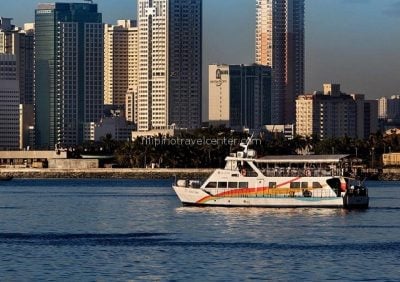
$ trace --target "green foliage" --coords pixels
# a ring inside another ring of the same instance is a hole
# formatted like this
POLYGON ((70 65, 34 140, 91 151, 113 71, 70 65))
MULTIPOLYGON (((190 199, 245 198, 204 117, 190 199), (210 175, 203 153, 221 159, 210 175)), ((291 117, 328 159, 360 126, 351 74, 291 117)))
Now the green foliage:
MULTIPOLYGON (((240 150, 240 140, 245 141, 250 135, 240 132, 234 132, 227 128, 222 127, 218 128, 211 127, 181 133, 177 136, 158 136, 150 138, 138 138, 133 141, 117 142, 110 136, 103 137, 100 142, 88 142, 77 148, 78 153, 115 155, 115 161, 121 167, 148 167, 152 166, 167 168, 207 168, 224 167, 225 157, 234 152, 240 150)), ((362 159, 364 164, 375 167, 379 167, 382 153, 400 151, 400 136, 396 135, 384 136, 380 133, 372 135, 366 140, 362 140, 346 137, 318 140, 315 136, 304 138, 296 135, 292 140, 286 140, 280 135, 273 136, 265 133, 256 134, 252 147, 257 152, 259 157, 267 155, 287 155, 307 152, 317 154, 345 154, 362 159)))

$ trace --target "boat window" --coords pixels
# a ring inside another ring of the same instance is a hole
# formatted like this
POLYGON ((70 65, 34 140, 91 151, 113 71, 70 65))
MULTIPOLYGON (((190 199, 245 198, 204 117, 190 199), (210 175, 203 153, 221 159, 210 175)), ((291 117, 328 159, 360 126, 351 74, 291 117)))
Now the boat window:
POLYGON ((227 161, 225 168, 225 169, 230 170, 237 170, 237 162, 235 161, 227 161))
POLYGON ((293 182, 291 183, 290 184, 290 188, 300 188, 300 182, 293 182))
POLYGON ((276 182, 269 182, 269 188, 276 188, 276 182))
POLYGON ((218 188, 227 188, 227 182, 218 182, 218 188))
POLYGON ((257 177, 258 175, 251 166, 245 163, 241 168, 240 166, 240 172, 242 176, 247 177, 257 177))
POLYGON ((200 188, 201 186, 201 185, 200 181, 194 180, 190 180, 189 182, 189 186, 193 188, 200 188))
POLYGON ((313 188, 322 188, 322 185, 318 182, 313 182, 312 187, 313 188))
POLYGON ((238 183, 236 182, 228 182, 228 188, 237 188, 238 187, 238 183))
POLYGON ((302 182, 301 184, 301 188, 308 188, 308 182, 302 182))
POLYGON ((217 186, 217 182, 209 182, 206 186, 206 188, 216 188, 217 186))
POLYGON ((327 184, 331 187, 336 194, 336 195, 340 196, 340 194, 341 182, 339 178, 332 178, 327 180, 327 184))
POLYGON ((248 182, 239 182, 239 188, 248 188, 248 182))

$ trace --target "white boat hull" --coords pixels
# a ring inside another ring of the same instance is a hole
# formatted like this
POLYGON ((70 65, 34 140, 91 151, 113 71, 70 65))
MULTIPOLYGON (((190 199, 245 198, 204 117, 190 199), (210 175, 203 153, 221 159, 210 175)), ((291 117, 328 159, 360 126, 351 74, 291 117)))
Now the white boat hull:
POLYGON ((217 169, 203 182, 198 180, 178 179, 173 187, 181 202, 185 205, 208 206, 244 207, 263 207, 280 208, 311 207, 334 208, 368 208, 368 191, 364 186, 344 177, 346 164, 343 160, 347 155, 284 156, 256 159, 255 151, 247 149, 251 142, 251 137, 246 144, 242 143, 239 145, 245 149, 226 157, 226 164, 224 169, 217 169))
POLYGON ((340 208, 344 207, 343 197, 299 197, 277 196, 268 196, 236 197, 235 196, 229 197, 223 197, 213 196, 198 188, 172 186, 181 201, 184 205, 207 206, 243 207, 289 208, 314 207, 316 208, 320 207, 325 208, 340 208))

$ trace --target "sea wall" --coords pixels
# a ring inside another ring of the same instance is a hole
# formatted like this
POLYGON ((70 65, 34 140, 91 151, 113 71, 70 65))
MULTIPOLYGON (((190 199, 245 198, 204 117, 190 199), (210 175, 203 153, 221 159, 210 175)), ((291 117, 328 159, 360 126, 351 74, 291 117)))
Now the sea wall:
POLYGON ((99 160, 97 159, 49 159, 48 162, 48 167, 54 169, 77 169, 88 170, 92 169, 99 168, 99 160))
MULTIPOLYGON (((66 169, 36 168, 0 168, 0 176, 12 176, 15 178, 72 178, 92 178, 141 179, 171 179, 177 177, 177 178, 188 179, 207 178, 215 169, 159 169, 157 168, 153 169, 149 168, 145 169, 138 168, 132 169, 110 168, 75 169, 66 169)), ((398 169, 384 169, 378 174, 374 174, 375 177, 368 177, 372 180, 395 181, 400 181, 400 168, 398 169)))
POLYGON ((13 176, 15 178, 116 178, 120 179, 124 178, 129 179, 167 179, 176 177, 179 178, 205 178, 211 174, 215 169, 128 169, 110 168, 88 169, 50 169, 12 168, 7 168, 5 169, 0 169, 0 175, 4 176, 9 175, 13 176))

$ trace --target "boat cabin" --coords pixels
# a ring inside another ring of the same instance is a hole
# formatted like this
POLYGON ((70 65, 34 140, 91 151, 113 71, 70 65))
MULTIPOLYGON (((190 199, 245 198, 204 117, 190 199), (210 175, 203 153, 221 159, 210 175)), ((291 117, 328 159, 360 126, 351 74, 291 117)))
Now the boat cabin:
POLYGON ((259 173, 261 172, 265 177, 316 177, 339 176, 350 176, 354 173, 351 169, 351 166, 349 160, 349 155, 296 155, 274 156, 267 156, 257 159, 249 156, 245 157, 239 152, 226 158, 226 164, 225 169, 229 170, 238 171, 244 176, 249 177, 260 177, 259 173))

